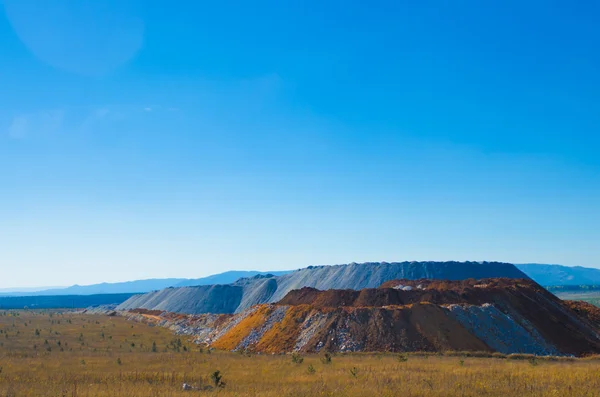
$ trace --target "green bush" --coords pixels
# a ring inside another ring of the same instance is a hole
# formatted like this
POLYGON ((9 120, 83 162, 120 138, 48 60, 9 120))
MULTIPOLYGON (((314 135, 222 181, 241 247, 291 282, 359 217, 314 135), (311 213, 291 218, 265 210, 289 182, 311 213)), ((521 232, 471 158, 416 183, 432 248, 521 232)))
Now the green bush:
POLYGON ((304 360, 304 359, 300 354, 296 353, 292 353, 291 358, 293 363, 300 364, 302 364, 304 360))

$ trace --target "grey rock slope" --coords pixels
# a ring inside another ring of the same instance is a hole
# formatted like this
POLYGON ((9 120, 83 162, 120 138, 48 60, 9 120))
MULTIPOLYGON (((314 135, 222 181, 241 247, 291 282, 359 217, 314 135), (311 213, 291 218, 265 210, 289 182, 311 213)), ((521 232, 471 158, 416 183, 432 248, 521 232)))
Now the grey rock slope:
POLYGON ((256 304, 275 302, 283 298, 289 291, 305 287, 313 287, 321 290, 336 289, 351 289, 376 288, 384 282, 396 279, 418 279, 422 278, 456 280, 471 278, 489 278, 496 277, 519 278, 529 278, 512 264, 495 262, 410 262, 390 263, 370 263, 327 266, 312 266, 280 276, 264 275, 241 279, 231 284, 193 287, 171 288, 134 296, 118 306, 118 311, 139 308, 191 314, 206 313, 237 313, 256 304))

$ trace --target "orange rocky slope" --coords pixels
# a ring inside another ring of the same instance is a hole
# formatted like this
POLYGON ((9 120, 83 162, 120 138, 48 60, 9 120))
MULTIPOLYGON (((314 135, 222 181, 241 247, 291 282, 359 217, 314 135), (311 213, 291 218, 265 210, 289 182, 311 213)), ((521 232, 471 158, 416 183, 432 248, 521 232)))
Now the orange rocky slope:
POLYGON ((356 351, 497 351, 503 353, 528 353, 542 355, 582 355, 600 353, 600 338, 597 327, 590 318, 580 314, 531 280, 499 279, 457 281, 403 280, 387 282, 380 288, 359 290, 337 290, 319 291, 309 287, 291 291, 278 303, 257 305, 235 315, 177 315, 169 313, 128 312, 128 316, 170 327, 176 332, 195 336, 197 341, 219 349, 252 351, 270 353, 297 351, 306 352, 333 351, 339 352, 356 351))

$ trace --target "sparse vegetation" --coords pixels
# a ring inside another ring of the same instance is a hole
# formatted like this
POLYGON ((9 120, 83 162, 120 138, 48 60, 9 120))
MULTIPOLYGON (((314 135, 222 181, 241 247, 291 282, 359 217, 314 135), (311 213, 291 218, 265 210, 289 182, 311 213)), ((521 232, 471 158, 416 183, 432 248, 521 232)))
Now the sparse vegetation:
POLYGON ((300 354, 293 352, 291 358, 292 356, 292 362, 298 364, 302 364, 304 360, 304 359, 300 354))
POLYGON ((215 388, 221 388, 225 387, 225 383, 222 380, 222 375, 220 371, 218 370, 211 374, 211 381, 212 381, 215 388))
POLYGON ((209 355, 209 349, 193 347, 185 337, 173 335, 168 329, 129 322, 123 318, 61 313, 52 313, 53 325, 47 312, 8 312, 0 317, 0 333, 9 335, 0 349, 0 396, 141 396, 214 395, 231 396, 251 395, 268 397, 283 396, 354 396, 373 395, 392 396, 400 394, 407 396, 546 396, 595 396, 600 389, 599 362, 595 359, 543 358, 522 354, 505 355, 487 352, 460 352, 407 354, 377 353, 336 354, 327 364, 325 353, 300 355, 243 354, 215 351, 209 355), (56 348, 49 351, 39 348, 46 338, 49 346, 57 346, 60 340, 63 352, 56 348), (190 386, 191 393, 181 388, 184 383, 190 386), (79 345, 80 334, 86 345, 79 345), (35 335, 34 329, 40 330, 41 337, 35 335), (103 328, 106 338, 100 337, 103 328))
POLYGON ((332 357, 330 353, 326 352, 321 358, 321 362, 324 364, 331 364, 332 360, 332 357))

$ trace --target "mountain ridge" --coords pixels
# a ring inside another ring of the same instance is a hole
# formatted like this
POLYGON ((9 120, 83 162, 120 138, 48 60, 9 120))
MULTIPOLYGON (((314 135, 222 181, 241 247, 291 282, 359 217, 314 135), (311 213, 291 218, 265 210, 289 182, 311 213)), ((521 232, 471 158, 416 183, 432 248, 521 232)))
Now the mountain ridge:
MULTIPOLYGON (((10 288, 0 289, 0 297, 19 296, 79 295, 111 294, 116 293, 130 293, 139 294, 171 287, 178 287, 215 284, 231 284, 240 278, 249 277, 259 274, 272 274, 277 276, 290 273, 296 270, 282 271, 258 271, 232 270, 200 278, 156 278, 110 283, 106 282, 89 285, 74 285, 66 287, 10 288)), ((550 264, 540 264, 529 263, 525 264, 515 264, 516 267, 539 284, 546 286, 592 285, 600 285, 600 269, 578 266, 569 266, 550 264)), ((309 268, 318 268, 326 265, 306 267, 309 268)))
POLYGON ((543 264, 530 263, 526 264, 516 264, 515 266, 537 282, 542 285, 548 286, 567 285, 589 285, 600 284, 600 269, 577 266, 567 266, 551 264, 543 264))
POLYGON ((233 282, 240 278, 253 276, 259 274, 284 274, 289 271, 278 271, 270 272, 237 270, 233 270, 211 275, 206 277, 193 279, 183 278, 156 278, 110 283, 105 282, 89 285, 74 285, 67 287, 44 289, 33 291, 28 291, 24 289, 20 291, 14 291, 0 292, 0 296, 8 297, 11 296, 41 296, 64 295, 90 295, 124 293, 144 293, 171 287, 177 287, 198 285, 219 284, 228 284, 233 282))

